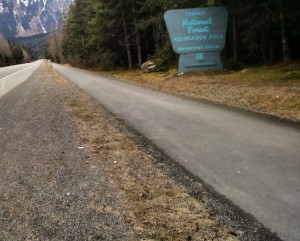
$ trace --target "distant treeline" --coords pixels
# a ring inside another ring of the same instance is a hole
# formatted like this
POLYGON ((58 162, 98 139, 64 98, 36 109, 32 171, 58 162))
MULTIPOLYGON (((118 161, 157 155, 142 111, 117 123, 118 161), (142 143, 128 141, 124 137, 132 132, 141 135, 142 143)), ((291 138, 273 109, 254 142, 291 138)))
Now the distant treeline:
POLYGON ((16 43, 6 39, 6 38, 1 35, 0 36, 0 67, 2 67, 17 64, 25 63, 31 61, 34 57, 29 49, 16 43))
POLYGON ((49 34, 47 33, 44 33, 36 35, 29 37, 21 37, 13 38, 12 41, 17 43, 28 48, 33 52, 37 59, 38 58, 44 58, 47 47, 47 41, 49 34))
POLYGON ((117 68, 134 68, 140 66, 144 61, 155 58, 163 59, 162 69, 177 63, 178 56, 172 50, 163 17, 164 13, 170 9, 194 8, 199 7, 222 6, 226 7, 229 13, 226 46, 222 53, 223 62, 227 68, 235 68, 246 65, 263 65, 298 60, 300 56, 300 1, 288 0, 177 0, 75 0, 65 17, 62 33, 52 33, 49 42, 48 56, 59 62, 64 60, 74 65, 85 67, 96 67, 107 70, 117 68))

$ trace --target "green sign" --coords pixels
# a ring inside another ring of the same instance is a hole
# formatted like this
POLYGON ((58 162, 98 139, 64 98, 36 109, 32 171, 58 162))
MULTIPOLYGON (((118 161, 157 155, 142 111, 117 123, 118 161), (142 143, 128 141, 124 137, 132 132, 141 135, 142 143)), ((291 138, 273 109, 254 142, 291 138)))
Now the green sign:
POLYGON ((227 22, 228 14, 226 9, 222 7, 214 7, 212 8, 204 8, 188 9, 170 10, 166 12, 164 16, 173 49, 177 53, 186 55, 180 57, 181 62, 179 64, 180 72, 185 72, 197 69, 220 69, 222 66, 219 55, 219 52, 223 49, 225 45, 227 22), (208 55, 207 52, 211 52, 208 55))
POLYGON ((221 61, 220 56, 218 52, 204 52, 202 53, 194 53, 180 54, 179 63, 179 72, 182 73, 193 71, 210 70, 221 70, 223 67, 221 61), (199 59, 199 56, 201 56, 201 59, 199 59))

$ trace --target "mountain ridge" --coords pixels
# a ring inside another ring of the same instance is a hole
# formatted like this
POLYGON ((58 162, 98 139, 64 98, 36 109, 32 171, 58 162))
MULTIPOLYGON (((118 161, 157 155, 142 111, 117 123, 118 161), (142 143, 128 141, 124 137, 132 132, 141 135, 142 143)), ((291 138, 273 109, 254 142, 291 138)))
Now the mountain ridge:
POLYGON ((0 0, 0 34, 1 34, 7 37, 27 37, 37 35, 43 33, 47 33, 52 31, 60 26, 63 13, 67 10, 69 6, 72 2, 72 0, 0 0))

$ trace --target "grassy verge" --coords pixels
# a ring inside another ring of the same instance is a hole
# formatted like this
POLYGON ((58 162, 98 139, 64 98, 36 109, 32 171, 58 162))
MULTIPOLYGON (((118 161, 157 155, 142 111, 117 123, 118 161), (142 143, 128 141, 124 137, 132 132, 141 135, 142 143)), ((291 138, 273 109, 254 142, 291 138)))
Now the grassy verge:
POLYGON ((102 74, 120 79, 125 81, 182 96, 205 100, 242 108, 257 112, 269 114, 283 119, 287 119, 300 122, 300 63, 285 65, 279 65, 268 67, 250 68, 235 72, 221 71, 197 73, 188 73, 183 76, 178 76, 175 68, 165 73, 154 73, 144 74, 141 70, 103 72, 102 74))
POLYGON ((118 215, 130 225, 132 231, 128 240, 181 240, 221 240, 232 241, 237 239, 229 230, 227 230, 218 223, 215 218, 208 213, 207 209, 203 203, 191 196, 186 188, 176 182, 165 174, 156 166, 155 161, 152 157, 142 151, 123 134, 110 124, 106 116, 104 116, 94 107, 86 96, 83 95, 71 101, 70 100, 67 110, 74 114, 76 126, 80 129, 80 135, 85 144, 84 146, 100 164, 102 169, 108 176, 109 185, 112 185, 118 193, 117 195, 127 208, 122 210, 112 210, 107 207, 101 208, 106 212, 118 212, 118 215))

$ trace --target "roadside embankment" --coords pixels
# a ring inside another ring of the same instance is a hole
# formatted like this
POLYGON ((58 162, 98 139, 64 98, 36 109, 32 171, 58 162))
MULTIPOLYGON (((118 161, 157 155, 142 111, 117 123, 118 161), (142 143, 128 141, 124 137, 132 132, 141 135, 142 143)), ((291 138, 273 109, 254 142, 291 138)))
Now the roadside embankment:
POLYGON ((177 75, 177 71, 174 69, 164 73, 150 73, 146 74, 139 70, 100 72, 102 74, 143 86, 186 97, 204 100, 236 107, 256 112, 263 113, 298 122, 300 121, 300 63, 285 65, 278 65, 269 67, 251 68, 233 72, 224 71, 218 72, 188 73, 182 76, 177 75))

